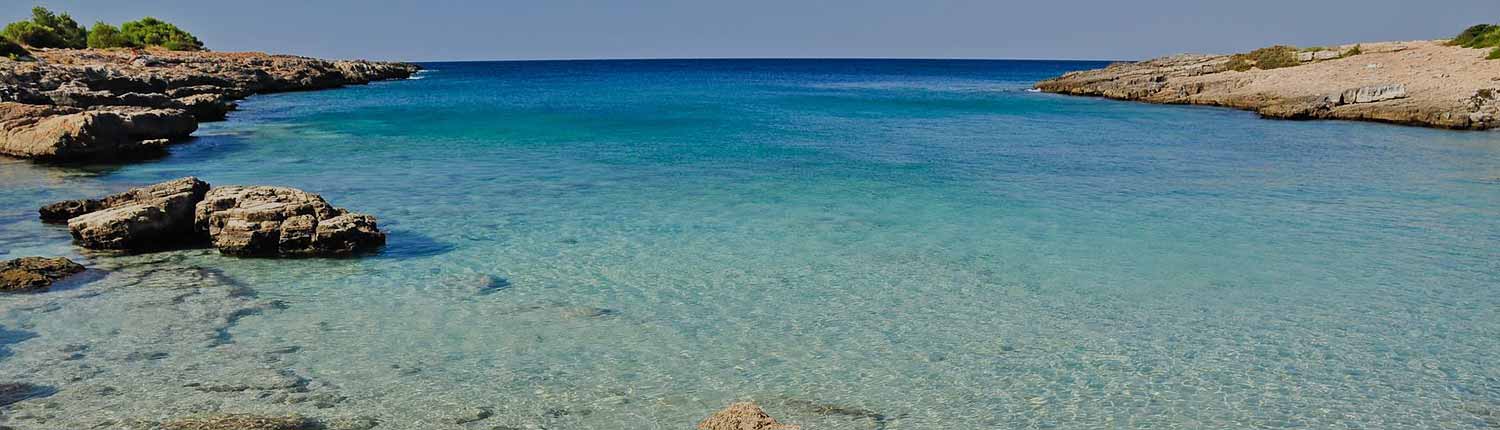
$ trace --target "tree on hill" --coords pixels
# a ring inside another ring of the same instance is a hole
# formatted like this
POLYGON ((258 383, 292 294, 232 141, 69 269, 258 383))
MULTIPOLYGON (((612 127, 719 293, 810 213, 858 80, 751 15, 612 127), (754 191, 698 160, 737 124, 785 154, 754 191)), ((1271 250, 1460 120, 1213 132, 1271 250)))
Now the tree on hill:
POLYGON ((87 40, 87 46, 90 48, 100 49, 111 48, 127 48, 138 47, 117 28, 104 22, 97 22, 89 29, 87 40))
POLYGON ((120 27, 121 35, 134 46, 160 46, 170 50, 181 51, 195 51, 204 49, 202 42, 192 35, 174 25, 152 17, 147 17, 140 20, 127 22, 120 27))
POLYGON ((41 48, 84 48, 87 44, 87 31, 66 13, 56 14, 45 8, 39 6, 32 9, 32 19, 28 21, 19 21, 8 24, 0 32, 0 36, 15 43, 27 46, 41 48))

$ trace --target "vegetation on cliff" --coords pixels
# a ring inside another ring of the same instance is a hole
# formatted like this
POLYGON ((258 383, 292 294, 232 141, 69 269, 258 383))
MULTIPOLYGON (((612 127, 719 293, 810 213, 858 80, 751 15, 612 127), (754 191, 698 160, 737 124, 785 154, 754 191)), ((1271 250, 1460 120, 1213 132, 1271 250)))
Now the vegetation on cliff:
POLYGON ((4 27, 0 37, 13 43, 34 48, 129 48, 158 47, 178 51, 197 51, 205 49, 203 43, 193 35, 170 23, 151 17, 123 23, 119 28, 103 22, 95 23, 90 30, 86 30, 66 13, 56 14, 44 7, 34 7, 31 20, 14 22, 4 27))
POLYGON ((15 43, 27 46, 43 48, 84 48, 86 44, 86 30, 80 25, 67 13, 55 14, 44 7, 33 7, 31 20, 14 22, 7 25, 0 32, 0 36, 15 43))
POLYGON ((1300 64, 1298 57, 1299 50, 1295 47, 1282 45, 1258 49, 1246 54, 1234 54, 1227 65, 1230 70, 1247 71, 1254 67, 1266 70, 1295 66, 1300 64))
POLYGON ((1450 44, 1468 48, 1493 48, 1487 58, 1492 59, 1500 59, 1500 25, 1481 24, 1467 28, 1456 37, 1450 41, 1450 44))
POLYGON ((14 60, 18 60, 24 58, 29 57, 30 53, 21 46, 4 38, 0 38, 0 57, 7 58, 14 60))

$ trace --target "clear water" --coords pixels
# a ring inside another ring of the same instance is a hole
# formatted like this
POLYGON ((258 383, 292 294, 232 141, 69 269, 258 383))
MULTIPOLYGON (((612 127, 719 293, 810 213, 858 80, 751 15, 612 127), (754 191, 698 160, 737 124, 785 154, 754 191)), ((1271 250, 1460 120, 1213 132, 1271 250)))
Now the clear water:
POLYGON ((1265 121, 1242 111, 1137 104, 1025 92, 1038 79, 1099 63, 974 61, 723 61, 438 63, 420 78, 331 91, 253 97, 227 122, 207 125, 165 159, 125 166, 45 167, 22 162, 0 163, 0 257, 67 255, 96 268, 79 281, 44 294, 0 297, 0 380, 34 383, 36 397, 0 409, 0 423, 18 428, 112 428, 201 413, 300 414, 333 422, 359 417, 380 421, 378 428, 678 429, 737 399, 755 399, 780 419, 813 429, 1104 428, 1480 428, 1500 426, 1500 136, 1359 123, 1265 121), (189 174, 216 184, 277 184, 317 191, 338 205, 378 215, 392 238, 381 254, 354 260, 239 260, 197 250, 134 256, 89 255, 69 245, 66 230, 38 223, 33 209, 48 201, 91 196, 189 174), (482 407, 494 416, 459 424, 482 407))

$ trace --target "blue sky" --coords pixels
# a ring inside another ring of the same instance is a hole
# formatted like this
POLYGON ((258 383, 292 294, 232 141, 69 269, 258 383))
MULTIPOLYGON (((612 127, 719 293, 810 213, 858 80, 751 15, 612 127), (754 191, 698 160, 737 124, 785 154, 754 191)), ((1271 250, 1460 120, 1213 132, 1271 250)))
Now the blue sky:
MULTIPOLYGON (((251 50, 339 58, 365 58, 420 61, 445 60, 592 58, 822 57, 1128 59, 1137 59, 1182 52, 1234 52, 1279 43, 1309 46, 1348 42, 1445 38, 1472 24, 1500 21, 1500 0, 1258 0, 1254 1, 1170 0, 975 1, 911 0, 826 1, 808 0, 651 0, 603 2, 553 1, 211 0, 43 0, 35 3, 66 12, 87 25, 99 19, 114 23, 149 15, 169 20, 198 35, 212 49, 226 51, 251 50)), ((32 4, 22 0, 7 0, 0 13, 6 21, 24 18, 32 4)))

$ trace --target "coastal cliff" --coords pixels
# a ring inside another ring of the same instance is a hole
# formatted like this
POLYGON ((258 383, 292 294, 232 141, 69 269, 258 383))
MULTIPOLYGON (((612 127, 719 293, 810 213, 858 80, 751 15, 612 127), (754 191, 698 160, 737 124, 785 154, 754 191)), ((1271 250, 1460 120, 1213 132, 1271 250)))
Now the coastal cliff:
POLYGON ((326 89, 390 79, 405 79, 421 68, 412 64, 362 61, 332 61, 301 57, 258 53, 185 52, 161 50, 117 49, 102 50, 47 49, 30 52, 36 61, 19 61, 0 58, 0 155, 49 161, 108 160, 153 152, 194 132, 198 122, 220 120, 235 107, 234 101, 253 94, 326 89))
POLYGON ((1212 105, 1250 110, 1268 118, 1362 120, 1455 129, 1490 129, 1500 127, 1500 60, 1486 60, 1486 50, 1451 46, 1442 41, 1414 41, 1347 45, 1314 52, 1300 52, 1291 66, 1269 69, 1251 68, 1236 64, 1244 56, 1224 55, 1179 55, 1132 63, 1119 63, 1100 69, 1075 72, 1037 83, 1036 88, 1044 92, 1169 104, 1212 105))

